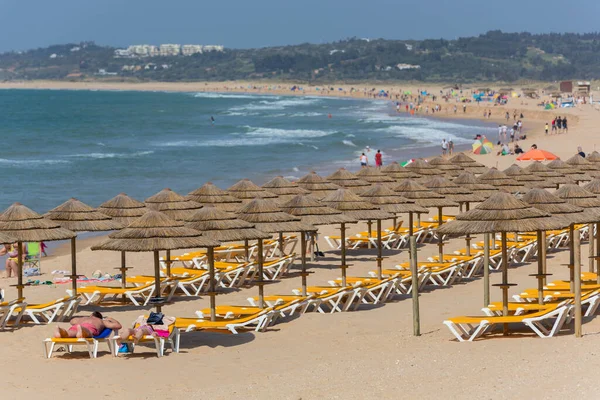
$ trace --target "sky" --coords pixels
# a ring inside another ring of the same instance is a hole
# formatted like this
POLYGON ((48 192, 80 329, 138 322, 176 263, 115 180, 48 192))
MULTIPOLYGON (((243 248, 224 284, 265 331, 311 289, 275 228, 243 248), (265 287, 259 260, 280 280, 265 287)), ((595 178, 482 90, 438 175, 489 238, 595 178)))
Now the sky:
POLYGON ((470 0, 259 0, 104 0, 99 1, 71 0, 0 0, 0 51, 23 50, 57 44, 94 41, 98 44, 125 47, 131 44, 155 44, 168 43, 191 44, 217 44, 232 48, 246 48, 305 43, 323 43, 351 37, 396 39, 453 38, 477 35, 486 31, 500 29, 506 32, 590 32, 598 30, 597 17, 600 11, 600 0, 579 0, 571 4, 562 0, 514 0, 492 1, 470 0))

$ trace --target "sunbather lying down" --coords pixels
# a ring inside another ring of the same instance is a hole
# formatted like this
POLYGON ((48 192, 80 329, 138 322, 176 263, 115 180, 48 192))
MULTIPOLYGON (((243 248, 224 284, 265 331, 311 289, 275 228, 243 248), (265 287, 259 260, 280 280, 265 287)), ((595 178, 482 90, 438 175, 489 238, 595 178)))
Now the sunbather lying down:
POLYGON ((60 338, 90 338, 98 335, 105 329, 118 330, 122 328, 121 324, 114 319, 107 317, 103 317, 101 313, 97 312, 93 312, 90 317, 76 317, 70 320, 71 326, 66 330, 57 326, 53 337, 60 338))

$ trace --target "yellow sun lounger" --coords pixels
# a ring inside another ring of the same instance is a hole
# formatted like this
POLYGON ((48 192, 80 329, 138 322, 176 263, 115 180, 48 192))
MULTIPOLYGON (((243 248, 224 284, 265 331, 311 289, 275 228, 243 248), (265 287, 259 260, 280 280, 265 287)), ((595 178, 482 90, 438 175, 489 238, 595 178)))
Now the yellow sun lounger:
POLYGON ((471 341, 475 340, 483 335, 496 325, 503 324, 523 324, 530 329, 541 338, 547 338, 555 336, 563 326, 568 317, 568 314, 572 306, 570 302, 567 301, 556 304, 552 307, 535 312, 518 316, 496 317, 495 316, 457 317, 449 319, 443 322, 460 342, 471 341))
POLYGON ((109 351, 112 355, 111 343, 109 339, 113 332, 113 331, 107 328, 99 334, 101 335, 91 338, 48 338, 43 341, 44 353, 45 357, 50 359, 55 349, 56 345, 62 345, 66 350, 70 354, 75 346, 85 346, 89 354, 90 358, 97 358, 98 347, 100 343, 106 343, 109 351))
POLYGON ((81 296, 67 296, 44 304, 27 304, 22 311, 20 306, 13 311, 17 314, 23 312, 23 316, 27 316, 36 324, 58 322, 62 321, 66 317, 72 316, 76 311, 81 300, 81 296))
MULTIPOLYGON (((131 287, 125 288, 105 286, 88 286, 79 288, 78 291, 85 299, 84 305, 95 304, 99 304, 108 296, 115 298, 118 296, 122 296, 129 299, 135 306, 141 306, 140 302, 136 299, 136 295, 140 297, 144 306, 148 305, 150 299, 154 296, 155 284, 151 283, 140 287, 131 287)), ((177 286, 175 281, 166 281, 161 282, 161 291, 168 290, 167 301, 171 299, 177 286)), ((71 294, 69 289, 67 292, 71 294)))
POLYGON ((227 330, 234 334, 238 334, 238 331, 253 329, 257 331, 263 330, 269 314, 274 312, 274 307, 268 307, 259 312, 242 318, 234 319, 224 319, 213 321, 195 318, 176 318, 175 327, 187 332, 206 330, 212 331, 227 330))
MULTIPOLYGON (((112 354, 115 358, 119 356, 119 347, 118 342, 128 344, 133 349, 138 345, 154 345, 155 350, 158 358, 164 356, 165 347, 166 343, 170 345, 172 352, 179 353, 180 339, 180 331, 174 324, 169 327, 169 337, 155 337, 151 335, 144 335, 136 345, 132 337, 122 338, 117 335, 113 336, 108 339, 110 344, 109 348, 112 350, 112 354)), ((134 329, 139 326, 134 323, 130 326, 134 329)))

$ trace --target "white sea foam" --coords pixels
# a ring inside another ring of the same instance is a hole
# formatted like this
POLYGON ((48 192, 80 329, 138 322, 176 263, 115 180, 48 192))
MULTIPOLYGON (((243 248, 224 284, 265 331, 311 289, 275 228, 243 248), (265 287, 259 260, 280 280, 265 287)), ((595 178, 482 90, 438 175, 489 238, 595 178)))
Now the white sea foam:
POLYGON ((87 153, 68 155, 68 157, 84 159, 110 159, 114 158, 125 159, 140 157, 152 154, 155 152, 153 151, 138 151, 140 152, 126 153, 97 153, 99 152, 91 153, 87 153))
POLYGON ((272 99, 255 102, 250 103, 245 105, 233 107, 229 109, 229 112, 252 111, 266 111, 283 110, 289 107, 295 107, 308 105, 312 105, 322 100, 320 99, 309 99, 301 97, 295 98, 287 98, 279 100, 272 101, 272 99))
POLYGON ((299 168, 297 167, 293 167, 293 171, 295 172, 299 172, 299 168))
POLYGON ((290 115, 290 117, 315 117, 324 115, 323 113, 313 112, 298 112, 300 113, 295 113, 290 115))
POLYGON ((256 136, 263 137, 276 138, 274 137, 295 139, 302 138, 317 138, 332 135, 336 131, 326 130, 293 129, 284 129, 260 127, 256 127, 244 126, 247 130, 246 135, 254 137, 256 136))
POLYGON ((6 159, 0 158, 0 164, 3 165, 23 167, 33 167, 45 165, 70 164, 70 162, 66 160, 49 159, 45 160, 33 159, 28 159, 30 160, 24 159, 17 160, 11 159, 6 159))
POLYGON ((342 143, 347 146, 356 147, 357 147, 352 141, 348 140, 343 140, 342 143))
POLYGON ((468 144, 472 142, 472 139, 461 137, 444 130, 427 127, 415 127, 394 125, 386 128, 376 129, 375 131, 383 132, 391 134, 396 137, 406 138, 422 144, 427 144, 436 145, 440 144, 443 139, 452 140, 456 144, 468 144))
POLYGON ((356 136, 353 134, 347 134, 346 137, 351 138, 356 136))
POLYGON ((213 98, 238 99, 255 99, 259 97, 264 97, 262 98, 268 97, 279 98, 278 96, 254 95, 237 94, 233 93, 230 94, 226 93, 204 92, 194 93, 194 97, 199 98, 210 98, 215 99, 213 98))

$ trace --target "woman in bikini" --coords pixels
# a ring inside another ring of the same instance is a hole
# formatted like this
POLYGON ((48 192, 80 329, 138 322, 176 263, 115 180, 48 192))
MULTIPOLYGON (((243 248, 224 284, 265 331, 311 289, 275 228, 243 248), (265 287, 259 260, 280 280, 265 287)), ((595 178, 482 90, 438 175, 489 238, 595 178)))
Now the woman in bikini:
MULTIPOLYGON (((12 276, 16 277, 19 273, 18 266, 18 243, 11 244, 5 244, 0 250, 0 256, 8 255, 5 266, 6 272, 5 278, 11 278, 12 276)), ((22 243, 22 261, 24 262, 26 258, 27 254, 27 249, 25 243, 22 243)))
POLYGON ((72 325, 66 330, 57 326, 53 337, 60 338, 91 338, 100 335, 105 329, 118 330, 122 328, 122 325, 117 321, 108 317, 103 317, 101 313, 97 312, 93 312, 90 317, 78 317, 71 319, 70 324, 72 325))

